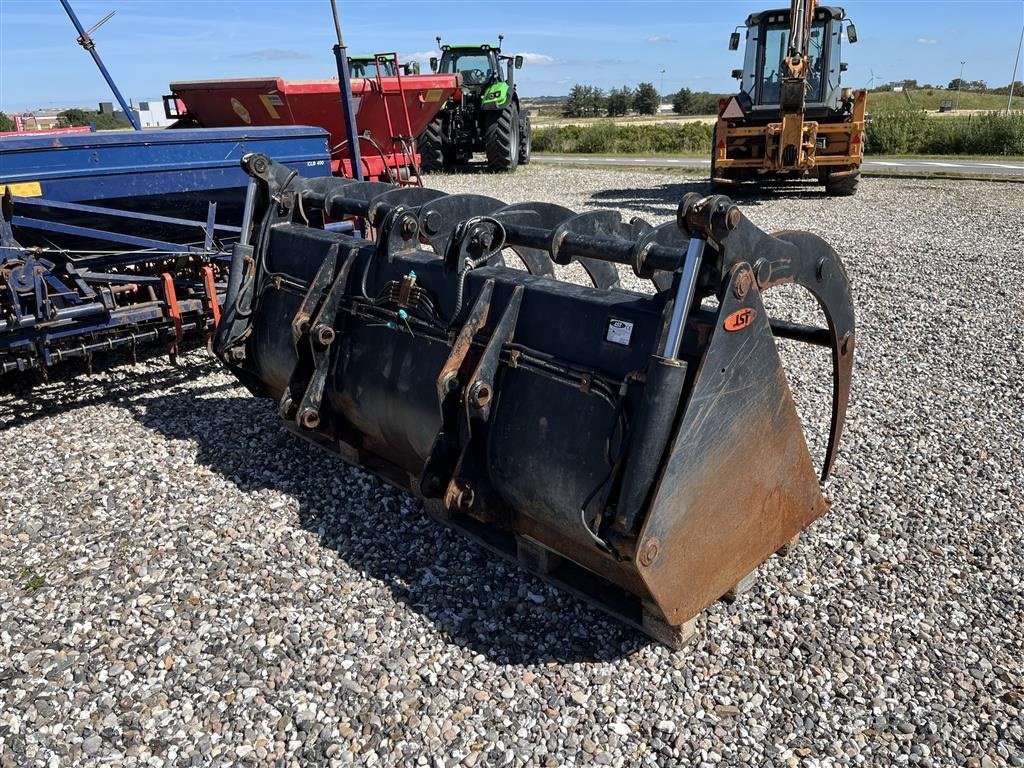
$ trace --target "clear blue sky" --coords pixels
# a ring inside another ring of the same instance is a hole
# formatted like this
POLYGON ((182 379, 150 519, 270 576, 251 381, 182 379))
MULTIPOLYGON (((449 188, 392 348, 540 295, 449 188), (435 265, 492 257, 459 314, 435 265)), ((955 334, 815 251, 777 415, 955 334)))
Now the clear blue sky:
MULTIPOLYGON (((752 11, 787 4, 729 0, 673 1, 518 0, 475 2, 339 0, 346 43, 353 54, 397 50, 405 60, 430 56, 435 33, 456 41, 492 40, 503 31, 506 52, 527 54, 527 63, 518 78, 526 95, 563 95, 576 81, 609 88, 648 80, 660 89, 662 68, 666 93, 685 86, 695 90, 732 91, 731 69, 741 66, 741 55, 727 51, 728 34, 752 11)), ((271 75, 294 79, 329 78, 335 73, 330 50, 334 34, 328 0, 73 0, 76 11, 87 27, 115 8, 118 14, 95 34, 99 51, 127 97, 137 100, 162 96, 172 80, 271 75)), ((944 85, 959 75, 961 59, 967 62, 963 76, 1001 86, 1009 82, 1024 15, 1024 0, 900 0, 849 0, 843 4, 859 29, 859 44, 845 47, 849 85, 865 85, 874 71, 880 82, 908 78, 944 85)), ((57 0, 0 0, 0 110, 11 111, 50 106, 89 105, 111 98, 87 54, 75 42, 75 33, 57 0)))

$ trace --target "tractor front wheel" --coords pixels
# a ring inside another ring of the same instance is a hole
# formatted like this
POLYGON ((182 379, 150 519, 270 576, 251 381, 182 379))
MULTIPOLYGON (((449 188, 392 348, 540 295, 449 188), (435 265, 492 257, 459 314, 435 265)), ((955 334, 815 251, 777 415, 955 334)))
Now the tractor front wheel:
POLYGON ((522 114, 520 121, 519 152, 519 165, 526 165, 530 163, 532 147, 532 128, 530 118, 528 114, 522 114))
POLYGON ((417 139, 416 145, 420 158, 420 170, 425 173, 445 170, 445 157, 443 145, 443 116, 439 113, 423 130, 417 139))
POLYGON ((500 112, 492 116, 485 132, 485 141, 488 167, 492 172, 514 172, 518 166, 520 150, 520 126, 518 108, 514 101, 510 101, 500 112))
POLYGON ((832 179, 830 174, 826 174, 824 181, 826 194, 833 197, 854 195, 857 189, 859 181, 859 174, 832 179))

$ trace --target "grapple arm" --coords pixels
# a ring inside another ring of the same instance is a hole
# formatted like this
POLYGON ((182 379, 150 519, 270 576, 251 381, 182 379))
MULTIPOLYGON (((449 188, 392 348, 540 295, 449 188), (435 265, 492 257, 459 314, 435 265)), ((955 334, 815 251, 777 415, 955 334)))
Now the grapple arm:
POLYGON ((576 212, 548 203, 505 204, 493 198, 349 181, 282 179, 270 159, 245 158, 245 167, 260 185, 250 253, 240 254, 215 352, 254 393, 274 399, 287 428, 421 498, 451 525, 536 563, 537 548, 560 556, 562 582, 609 608, 609 582, 639 607, 635 613, 613 611, 649 631, 659 621, 677 627, 722 595, 827 509, 774 341, 776 335, 832 346, 836 381, 830 442, 823 478, 832 466, 846 408, 853 348, 853 319, 848 280, 836 255, 816 237, 802 233, 765 234, 749 223, 727 197, 685 197, 676 221, 656 227, 609 211, 576 212), (810 289, 826 312, 828 330, 769 321, 760 292, 787 281, 810 289), (367 224, 364 238, 323 230, 319 220, 353 215, 367 224), (592 286, 557 281, 553 265, 576 263, 591 277, 592 286), (617 280, 623 266, 655 284, 653 294, 625 290, 617 280), (523 270, 505 264, 518 256, 523 270))
MULTIPOLYGON (((704 225, 703 234, 716 240, 722 259, 722 275, 729 274, 738 263, 749 262, 758 289, 763 292, 777 285, 796 284, 810 292, 821 307, 827 322, 827 335, 820 329, 772 319, 771 326, 775 335, 832 348, 833 392, 829 437, 820 477, 823 483, 830 474, 840 442, 851 386, 854 351, 854 308, 850 283, 843 265, 835 251, 823 240, 812 233, 801 231, 783 231, 769 235, 759 229, 737 211, 733 226, 728 228, 719 223, 717 231, 710 231, 704 225)), ((691 232, 702 232, 701 218, 711 220, 709 212, 732 205, 728 198, 716 197, 702 199, 696 195, 688 195, 680 205, 678 218, 681 229, 691 232)))

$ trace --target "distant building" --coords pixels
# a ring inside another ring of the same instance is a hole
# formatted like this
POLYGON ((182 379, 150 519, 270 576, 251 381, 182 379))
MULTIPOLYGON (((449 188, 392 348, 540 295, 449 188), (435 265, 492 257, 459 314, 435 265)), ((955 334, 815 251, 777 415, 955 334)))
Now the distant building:
POLYGON ((170 125, 175 121, 166 117, 162 99, 160 100, 142 101, 138 102, 138 107, 136 113, 139 117, 140 123, 143 128, 150 127, 165 127, 170 125))
POLYGON ((40 110, 27 111, 14 116, 20 120, 15 119, 16 124, 24 126, 18 130, 30 131, 49 130, 59 127, 60 120, 59 115, 65 109, 38 109, 40 110))
MULTIPOLYGON (((168 119, 164 112, 162 100, 150 100, 146 101, 140 101, 131 109, 142 128, 148 128, 165 127, 173 123, 174 119, 168 119)), ((122 109, 115 110, 112 102, 100 102, 98 111, 102 114, 112 115, 114 118, 129 121, 122 109)))
MULTIPOLYGON (((100 102, 98 106, 98 112, 102 115, 107 115, 119 120, 130 123, 123 110, 117 109, 114 108, 113 102, 100 102)), ((138 112, 134 108, 132 111, 135 117, 138 118, 138 112)))

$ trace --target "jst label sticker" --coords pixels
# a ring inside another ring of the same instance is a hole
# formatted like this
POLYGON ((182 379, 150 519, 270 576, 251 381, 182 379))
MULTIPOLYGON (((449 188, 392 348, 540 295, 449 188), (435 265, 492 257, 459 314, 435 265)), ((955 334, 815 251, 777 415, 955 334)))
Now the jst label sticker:
POLYGON ((610 318, 607 325, 606 334, 606 341, 623 346, 629 346, 631 339, 634 323, 614 318, 610 318))
POLYGON ((750 308, 745 308, 732 312, 726 319, 723 325, 726 331, 733 332, 743 330, 751 326, 757 314, 755 310, 750 308))

